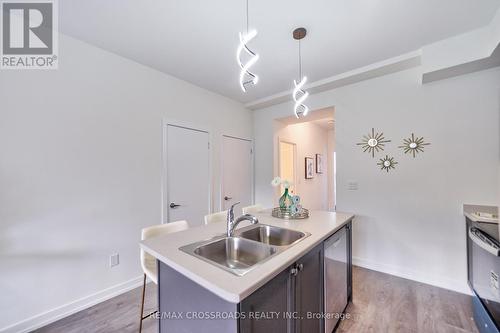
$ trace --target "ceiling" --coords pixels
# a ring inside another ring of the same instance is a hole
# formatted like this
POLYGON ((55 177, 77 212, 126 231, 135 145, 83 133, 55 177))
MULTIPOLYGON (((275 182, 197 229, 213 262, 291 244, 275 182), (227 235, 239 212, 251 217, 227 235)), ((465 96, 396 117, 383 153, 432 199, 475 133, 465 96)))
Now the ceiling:
POLYGON ((335 128, 335 107, 328 107, 321 109, 315 110, 311 110, 307 117, 298 118, 293 115, 277 119, 276 120, 282 124, 291 125, 302 123, 311 123, 316 125, 324 129, 329 130, 335 128))
POLYGON ((310 122, 326 130, 330 130, 335 128, 335 123, 334 119, 330 118, 323 118, 325 119, 320 119, 310 122))
POLYGON ((233 99, 245 103, 291 89, 293 80, 297 75, 297 61, 298 45, 291 35, 294 28, 302 26, 309 31, 302 43, 303 72, 311 82, 338 74, 419 49, 424 45, 489 24, 500 4, 499 0, 316 0, 307 1, 287 0, 249 0, 250 16, 250 26, 257 28, 259 34, 248 46, 260 55, 260 60, 252 69, 261 78, 258 85, 250 88, 248 93, 241 92, 238 83, 239 68, 236 62, 236 48, 238 44, 238 32, 245 28, 245 0, 218 0, 214 1, 176 0, 65 0, 59 2, 61 32, 233 99))

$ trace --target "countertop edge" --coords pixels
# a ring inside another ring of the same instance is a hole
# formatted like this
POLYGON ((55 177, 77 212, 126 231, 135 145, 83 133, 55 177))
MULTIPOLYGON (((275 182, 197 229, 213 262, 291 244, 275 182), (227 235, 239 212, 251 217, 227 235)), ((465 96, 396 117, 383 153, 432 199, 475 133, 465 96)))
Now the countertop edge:
POLYGON ((488 213, 498 214, 498 207, 495 206, 483 205, 464 204, 463 207, 463 215, 469 219, 474 222, 479 222, 486 223, 499 224, 499 219, 491 218, 482 218, 474 214, 472 214, 476 211, 482 211, 488 213))
POLYGON ((227 291, 214 284, 208 280, 173 261, 142 243, 140 243, 140 248, 165 264, 169 266, 187 278, 201 286, 221 298, 231 303, 239 303, 284 270, 288 266, 343 227, 354 220, 356 214, 346 213, 342 213, 347 215, 344 221, 334 228, 326 233, 313 243, 305 247, 291 258, 282 262, 270 273, 265 275, 239 294, 235 294, 227 291))
POLYGON ((495 224, 499 224, 499 221, 495 219, 481 218, 479 218, 472 214, 465 212, 464 211, 464 216, 470 219, 471 221, 476 222, 488 223, 495 224))

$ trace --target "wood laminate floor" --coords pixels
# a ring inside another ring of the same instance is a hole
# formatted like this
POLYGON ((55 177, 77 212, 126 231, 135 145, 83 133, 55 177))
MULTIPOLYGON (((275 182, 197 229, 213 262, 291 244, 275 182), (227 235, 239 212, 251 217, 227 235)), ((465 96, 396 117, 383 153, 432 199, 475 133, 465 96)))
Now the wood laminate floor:
POLYGON ((394 332, 423 333, 479 333, 472 318, 472 298, 466 295, 378 272, 357 267, 353 268, 353 301, 348 307, 346 312, 350 314, 351 319, 343 321, 336 332, 341 333, 358 333, 380 332, 390 333, 394 332))
MULTIPOLYGON (((354 288, 354 299, 347 309, 351 319, 345 319, 338 328, 337 333, 390 333, 394 332, 449 333, 478 333, 472 318, 471 297, 443 289, 354 266, 353 278, 354 288)), ((138 323, 141 287, 68 317, 35 331, 39 333, 118 333, 138 332, 138 323)), ((154 311, 156 307, 156 287, 149 283, 146 298, 146 311, 154 311)), ((157 333, 157 327, 155 319, 145 319, 143 329, 143 333, 157 333)))

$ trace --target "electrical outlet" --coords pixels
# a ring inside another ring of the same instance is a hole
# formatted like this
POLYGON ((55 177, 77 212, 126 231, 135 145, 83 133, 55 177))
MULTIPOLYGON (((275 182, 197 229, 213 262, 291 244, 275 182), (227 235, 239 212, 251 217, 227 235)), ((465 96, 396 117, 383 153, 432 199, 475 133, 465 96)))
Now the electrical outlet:
POLYGON ((110 255, 109 260, 109 267, 113 267, 119 265, 119 254, 117 253, 115 254, 110 255))

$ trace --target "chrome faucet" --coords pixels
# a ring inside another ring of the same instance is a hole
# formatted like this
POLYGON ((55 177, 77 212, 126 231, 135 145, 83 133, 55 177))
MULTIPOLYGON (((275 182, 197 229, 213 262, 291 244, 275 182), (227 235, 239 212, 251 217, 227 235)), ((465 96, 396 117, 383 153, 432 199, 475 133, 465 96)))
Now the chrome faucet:
POLYGON ((238 203, 233 204, 228 211, 227 218, 227 237, 233 237, 233 234, 236 227, 240 222, 244 221, 248 221, 252 223, 252 224, 256 224, 260 222, 258 220, 255 216, 248 214, 243 215, 234 220, 234 211, 233 213, 234 206, 238 205, 241 202, 236 202, 238 203))

